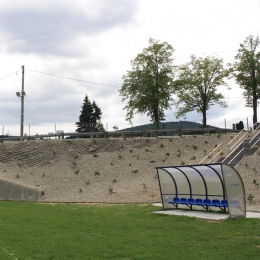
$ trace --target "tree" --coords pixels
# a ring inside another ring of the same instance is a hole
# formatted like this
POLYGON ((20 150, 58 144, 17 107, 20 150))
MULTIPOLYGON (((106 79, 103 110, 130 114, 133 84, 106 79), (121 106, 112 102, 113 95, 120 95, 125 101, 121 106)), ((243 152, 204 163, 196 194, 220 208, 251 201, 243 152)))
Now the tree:
POLYGON ((106 132, 106 131, 102 122, 101 121, 100 119, 97 123, 96 127, 98 132, 106 132))
POLYGON ((114 131, 118 131, 118 127, 115 125, 114 124, 113 129, 114 131))
POLYGON ((236 124, 236 130, 243 130, 244 129, 244 125, 242 121, 238 121, 240 122, 236 124))
POLYGON ((133 117, 135 113, 147 114, 155 124, 155 128, 159 129, 159 122, 165 120, 164 110, 169 109, 173 101, 171 95, 173 92, 173 87, 174 67, 172 64, 172 55, 174 51, 171 45, 165 42, 161 43, 153 39, 149 39, 149 46, 143 50, 143 52, 137 55, 135 59, 131 61, 132 71, 127 71, 126 75, 123 76, 123 84, 119 92, 122 97, 122 101, 128 100, 127 105, 123 108, 127 110, 126 120, 131 123, 133 117))
POLYGON ((179 67, 178 70, 178 80, 175 81, 176 86, 176 94, 178 99, 174 102, 177 108, 176 116, 177 118, 186 116, 186 113, 191 112, 195 110, 199 113, 201 113, 203 118, 203 127, 206 127, 207 116, 206 113, 210 107, 216 104, 220 105, 222 108, 227 106, 223 99, 225 99, 221 93, 217 93, 217 88, 220 86, 227 86, 226 82, 223 80, 229 76, 229 71, 223 67, 223 60, 219 58, 210 56, 203 58, 198 58, 194 55, 191 56, 191 61, 186 64, 179 67))
POLYGON ((94 101, 91 103, 87 95, 86 94, 83 105, 81 113, 79 117, 79 122, 76 122, 77 127, 79 127, 75 130, 78 132, 96 132, 98 131, 99 121, 101 118, 102 113, 101 110, 94 101))
POLYGON ((233 75, 236 81, 243 90, 244 90, 243 95, 246 100, 246 107, 253 107, 253 124, 257 123, 257 107, 258 101, 260 97, 260 51, 259 47, 260 47, 259 37, 253 38, 253 35, 246 38, 243 44, 241 44, 237 54, 235 57, 235 61, 233 65, 233 75))

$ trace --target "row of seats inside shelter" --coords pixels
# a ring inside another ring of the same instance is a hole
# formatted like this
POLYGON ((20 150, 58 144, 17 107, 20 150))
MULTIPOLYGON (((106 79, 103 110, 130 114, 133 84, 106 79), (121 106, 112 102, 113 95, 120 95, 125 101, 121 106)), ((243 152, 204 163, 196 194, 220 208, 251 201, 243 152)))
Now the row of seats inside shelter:
POLYGON ((209 206, 217 207, 221 207, 225 208, 228 207, 228 201, 224 199, 224 200, 213 199, 213 200, 208 199, 204 199, 196 198, 198 199, 190 198, 180 198, 176 197, 172 199, 174 200, 169 202, 169 203, 175 205, 181 204, 186 205, 193 205, 205 207, 211 207, 209 206))

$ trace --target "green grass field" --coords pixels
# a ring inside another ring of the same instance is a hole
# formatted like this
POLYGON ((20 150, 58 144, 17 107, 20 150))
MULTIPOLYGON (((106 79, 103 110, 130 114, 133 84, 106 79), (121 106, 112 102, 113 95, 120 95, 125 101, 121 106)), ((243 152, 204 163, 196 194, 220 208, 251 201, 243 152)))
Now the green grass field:
POLYGON ((175 216, 169 216, 153 214, 158 208, 148 205, 95 205, 73 204, 47 204, 22 202, 0 201, 0 260, 16 259, 20 260, 53 259, 77 259, 82 260, 87 259, 96 260, 101 259, 124 260, 147 259, 151 260, 164 259, 190 259, 194 260, 227 259, 260 259, 260 219, 231 219, 220 222, 212 222, 194 218, 175 216))

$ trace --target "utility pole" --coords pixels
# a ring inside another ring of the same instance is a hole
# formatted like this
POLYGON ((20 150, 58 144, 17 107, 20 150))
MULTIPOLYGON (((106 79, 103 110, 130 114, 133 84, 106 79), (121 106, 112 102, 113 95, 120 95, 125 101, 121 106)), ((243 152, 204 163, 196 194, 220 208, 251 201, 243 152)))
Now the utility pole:
POLYGON ((22 84, 21 99, 21 118, 20 133, 20 141, 23 141, 23 137, 24 125, 24 98, 25 94, 24 87, 24 65, 21 66, 22 70, 22 84))

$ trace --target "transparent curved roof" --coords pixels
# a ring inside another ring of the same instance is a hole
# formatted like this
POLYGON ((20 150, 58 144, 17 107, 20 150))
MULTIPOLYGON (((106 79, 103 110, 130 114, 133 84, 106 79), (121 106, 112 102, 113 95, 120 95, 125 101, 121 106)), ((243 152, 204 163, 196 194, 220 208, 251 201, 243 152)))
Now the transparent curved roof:
MULTIPOLYGON (((218 163, 217 164, 197 165, 162 167, 156 167, 157 170, 160 188, 163 206, 164 209, 173 209, 174 205, 168 202, 172 202, 174 198, 201 199, 220 200, 218 201, 226 200, 228 203, 228 211, 231 217, 245 217, 246 212, 245 193, 243 182, 238 172, 231 166, 218 163)), ((191 209, 204 209, 199 207, 188 207, 191 209)))

